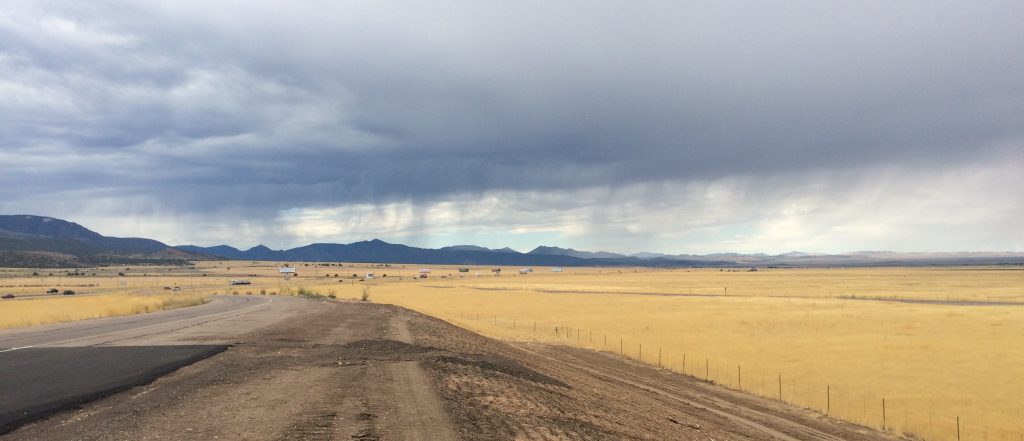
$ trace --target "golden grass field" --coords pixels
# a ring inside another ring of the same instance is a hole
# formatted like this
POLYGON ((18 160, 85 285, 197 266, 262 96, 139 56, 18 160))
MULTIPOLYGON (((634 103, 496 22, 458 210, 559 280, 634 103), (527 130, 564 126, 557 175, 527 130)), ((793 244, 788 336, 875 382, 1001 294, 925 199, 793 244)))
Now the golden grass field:
POLYGON ((0 329, 41 325, 97 318, 137 314, 202 304, 208 300, 208 296, 197 294, 164 294, 150 295, 105 294, 93 296, 55 297, 42 298, 23 301, 5 301, 0 308, 0 329))
MULTIPOLYGON (((505 339, 553 341, 622 354, 655 365, 664 367, 760 395, 778 398, 780 374, 783 400, 832 414, 833 416, 880 428, 885 398, 885 428, 897 433, 911 433, 926 439, 956 439, 956 417, 960 417, 961 439, 1020 440, 1024 431, 1024 272, 1019 268, 966 268, 773 269, 759 271, 571 269, 557 275, 540 267, 533 274, 493 276, 485 269, 467 277, 381 283, 371 289, 373 301, 403 305, 489 335, 505 339), (861 300, 865 298, 914 299, 944 302, 978 301, 988 306, 861 300)), ((355 290, 340 293, 355 298, 355 290)))
MULTIPOLYGON (((420 265, 298 265, 299 277, 286 281, 279 276, 276 263, 230 262, 201 262, 194 268, 133 268, 122 278, 115 274, 125 268, 97 270, 97 276, 25 276, 25 270, 0 271, 0 292, 35 293, 60 283, 88 293, 135 293, 132 297, 165 295, 164 287, 182 287, 182 294, 288 294, 301 287, 355 299, 368 287, 372 301, 405 306, 494 337, 512 340, 556 342, 611 352, 763 396, 778 398, 780 391, 783 400, 873 427, 882 427, 884 397, 886 429, 931 440, 956 440, 956 420, 959 416, 961 439, 1024 440, 1024 267, 968 268, 764 269, 756 271, 567 268, 560 274, 541 267, 529 275, 515 274, 517 268, 505 268, 501 277, 492 276, 489 267, 470 267, 470 273, 459 273, 456 267, 434 266, 429 279, 413 279, 420 265), (250 279, 253 285, 228 287, 230 279, 250 279), (925 300, 933 303, 906 303, 893 300, 925 300), (374 271, 374 280, 359 280, 374 271)), ((0 303, 0 328, 4 322, 4 310, 16 301, 0 303)))

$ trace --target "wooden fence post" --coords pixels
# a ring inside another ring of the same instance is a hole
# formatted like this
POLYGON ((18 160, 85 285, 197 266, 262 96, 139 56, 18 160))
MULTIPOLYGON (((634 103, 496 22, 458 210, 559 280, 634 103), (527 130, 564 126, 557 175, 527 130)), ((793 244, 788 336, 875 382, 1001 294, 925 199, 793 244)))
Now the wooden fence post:
POLYGON ((782 383, 781 374, 778 375, 779 395, 779 400, 782 401, 783 401, 782 387, 782 383))
POLYGON ((884 396, 882 399, 882 430, 885 431, 886 429, 886 406, 884 396))
POLYGON ((741 365, 737 365, 737 380, 738 378, 737 388, 738 390, 742 390, 741 370, 741 365))

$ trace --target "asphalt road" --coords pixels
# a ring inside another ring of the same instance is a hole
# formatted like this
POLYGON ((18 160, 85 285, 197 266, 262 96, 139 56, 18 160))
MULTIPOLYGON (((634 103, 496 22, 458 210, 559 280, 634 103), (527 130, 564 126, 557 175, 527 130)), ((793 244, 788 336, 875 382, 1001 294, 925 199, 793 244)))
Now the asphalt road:
POLYGON ((0 435, 27 422, 41 418, 58 411, 76 407, 91 400, 152 381, 160 376, 225 350, 237 336, 288 318, 301 309, 305 301, 299 299, 238 296, 224 296, 200 306, 139 315, 92 320, 4 331, 0 331, 0 435))

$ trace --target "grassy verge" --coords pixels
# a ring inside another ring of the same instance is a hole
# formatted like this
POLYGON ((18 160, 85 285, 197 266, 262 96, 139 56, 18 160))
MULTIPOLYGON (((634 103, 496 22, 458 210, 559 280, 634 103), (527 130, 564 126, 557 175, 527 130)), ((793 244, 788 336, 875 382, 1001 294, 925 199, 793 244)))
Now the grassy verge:
POLYGON ((145 296, 121 294, 91 296, 68 298, 69 297, 35 299, 3 302, 0 306, 0 329, 16 328, 97 318, 137 314, 197 305, 209 302, 209 296, 190 294, 166 294, 145 296))

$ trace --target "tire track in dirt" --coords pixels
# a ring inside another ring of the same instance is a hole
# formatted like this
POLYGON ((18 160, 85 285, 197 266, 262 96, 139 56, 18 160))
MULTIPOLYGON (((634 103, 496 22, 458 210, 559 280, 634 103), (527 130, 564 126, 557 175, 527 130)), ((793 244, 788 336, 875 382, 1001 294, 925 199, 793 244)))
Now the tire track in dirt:
MULTIPOLYGON (((444 409, 432 383, 425 373, 419 361, 400 361, 385 365, 385 372, 391 386, 389 396, 393 398, 393 410, 397 418, 404 424, 393 428, 397 439, 412 441, 453 441, 459 439, 450 418, 444 409)), ((389 333, 395 340, 412 345, 414 344, 414 338, 408 327, 408 315, 402 313, 391 316, 389 333)))

